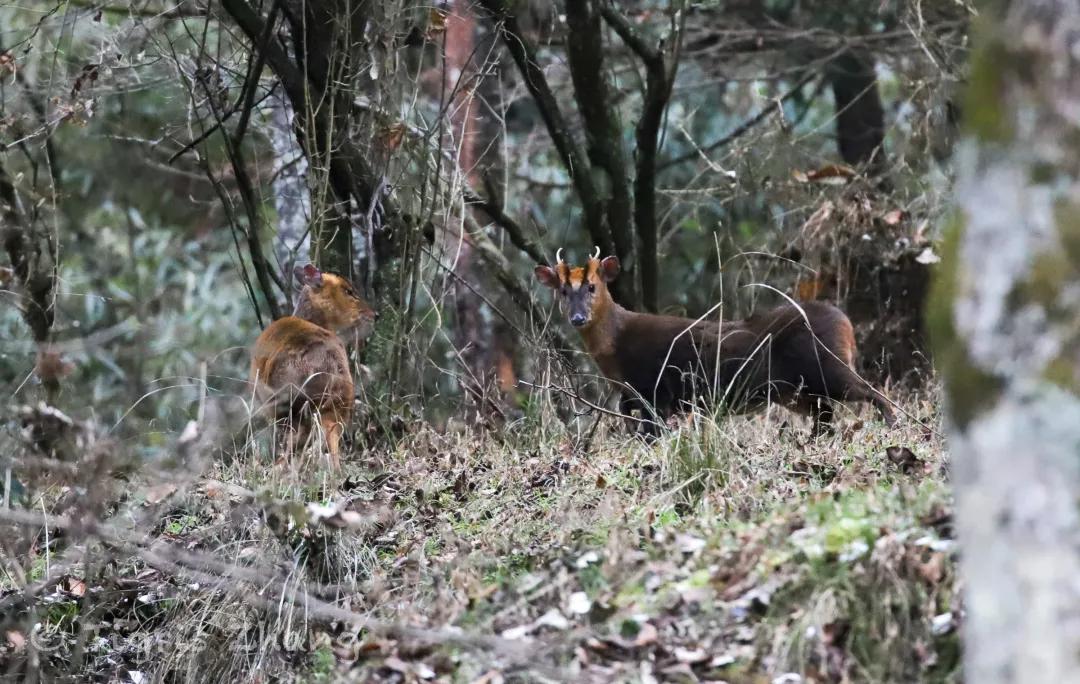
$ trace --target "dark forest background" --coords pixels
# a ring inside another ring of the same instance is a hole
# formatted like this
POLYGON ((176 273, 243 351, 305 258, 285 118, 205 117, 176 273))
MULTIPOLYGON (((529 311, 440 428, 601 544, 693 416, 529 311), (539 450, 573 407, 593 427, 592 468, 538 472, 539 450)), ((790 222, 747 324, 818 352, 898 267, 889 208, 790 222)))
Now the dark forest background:
POLYGON ((580 260, 596 245, 624 262, 616 296, 631 309, 699 314, 722 301, 724 317, 741 317, 783 295, 834 300, 846 309, 859 330, 862 372, 875 382, 905 387, 922 383, 928 363, 918 314, 935 254, 931 245, 951 182, 948 166, 971 9, 958 2, 879 2, 526 3, 266 2, 21 5, 3 8, 2 162, 6 296, 0 376, 18 398, 55 381, 64 400, 138 432, 181 428, 203 392, 232 393, 245 373, 245 348, 269 320, 291 310, 291 265, 308 261, 352 276, 385 316, 362 360, 375 371, 367 389, 390 404, 407 403, 443 420, 463 398, 476 407, 524 401, 517 379, 536 380, 543 351, 572 341, 529 276, 534 263, 551 261, 557 247, 580 260))

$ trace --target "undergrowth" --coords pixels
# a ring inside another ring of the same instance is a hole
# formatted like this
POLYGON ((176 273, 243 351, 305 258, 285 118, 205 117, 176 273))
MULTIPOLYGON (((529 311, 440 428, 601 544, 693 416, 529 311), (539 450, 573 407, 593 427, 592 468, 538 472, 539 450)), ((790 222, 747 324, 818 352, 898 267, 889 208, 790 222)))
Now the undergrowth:
POLYGON ((497 430, 436 429, 417 420, 375 440, 359 434, 342 474, 329 475, 316 460, 275 467, 265 429, 246 433, 195 478, 134 474, 106 506, 117 524, 141 514, 154 521, 138 539, 113 526, 77 542, 75 528, 57 529, 48 543, 32 544, 34 577, 22 577, 6 562, 0 593, 6 639, 0 639, 0 657, 9 673, 146 681, 730 681, 958 681, 960 615, 945 452, 932 403, 912 400, 900 427, 888 429, 875 419, 844 415, 836 435, 814 439, 803 421, 777 408, 763 415, 722 420, 696 414, 650 445, 628 434, 610 418, 574 430, 538 410, 497 430), (27 600, 23 587, 38 582, 40 591, 27 600), (65 534, 79 554, 62 553, 65 534))

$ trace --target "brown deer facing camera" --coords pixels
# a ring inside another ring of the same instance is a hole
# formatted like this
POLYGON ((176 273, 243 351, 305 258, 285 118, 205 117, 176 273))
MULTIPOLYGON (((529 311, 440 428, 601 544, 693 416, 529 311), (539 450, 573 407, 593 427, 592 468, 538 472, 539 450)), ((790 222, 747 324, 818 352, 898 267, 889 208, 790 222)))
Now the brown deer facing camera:
POLYGON ((286 437, 283 458, 291 456, 296 446, 305 444, 313 422, 317 419, 325 435, 332 466, 335 470, 340 466, 340 438, 351 416, 354 394, 354 385, 345 346, 338 333, 354 332, 358 340, 366 339, 373 330, 376 313, 356 292, 352 285, 342 276, 322 272, 311 264, 295 268, 294 274, 302 286, 293 315, 280 318, 269 325, 258 338, 253 349, 250 376, 257 398, 276 419, 283 422, 286 437))
POLYGON ((633 408, 652 409, 661 420, 689 407, 697 400, 723 405, 733 412, 751 411, 776 402, 813 417, 815 434, 830 426, 836 401, 866 401, 876 405, 888 425, 895 423, 889 400, 862 380, 853 369, 855 345, 851 322, 843 312, 826 302, 786 304, 743 320, 717 322, 633 312, 620 306, 611 297, 608 286, 619 274, 619 261, 614 255, 599 259, 599 248, 583 267, 570 267, 557 252, 555 268, 539 264, 535 269, 536 279, 554 290, 571 325, 579 331, 586 348, 606 378, 624 386, 622 411, 628 414, 633 408))

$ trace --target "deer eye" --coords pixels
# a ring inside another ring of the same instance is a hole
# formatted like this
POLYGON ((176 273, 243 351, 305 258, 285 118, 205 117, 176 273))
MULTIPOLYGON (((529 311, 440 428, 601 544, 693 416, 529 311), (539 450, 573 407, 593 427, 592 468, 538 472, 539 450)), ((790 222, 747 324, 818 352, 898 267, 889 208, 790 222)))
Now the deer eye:
POLYGON ((590 282, 589 287, 589 291, 590 293, 594 293, 596 289, 596 288, 595 284, 591 284, 590 282))

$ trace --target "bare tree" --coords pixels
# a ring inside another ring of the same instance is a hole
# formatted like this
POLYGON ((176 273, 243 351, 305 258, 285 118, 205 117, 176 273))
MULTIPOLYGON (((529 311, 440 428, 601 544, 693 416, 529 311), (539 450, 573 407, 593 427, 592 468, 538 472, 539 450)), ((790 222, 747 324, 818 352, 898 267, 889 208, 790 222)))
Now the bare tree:
POLYGON ((585 146, 579 143, 537 56, 537 51, 519 21, 519 9, 501 0, 482 0, 482 4, 497 22, 507 48, 541 116, 582 206, 582 223, 591 241, 605 253, 618 255, 624 266, 623 277, 613 285, 615 298, 632 307, 658 308, 657 248, 659 224, 656 203, 656 160, 663 115, 669 101, 681 43, 680 27, 673 17, 665 45, 640 35, 619 11, 600 2, 570 0, 564 4, 567 19, 566 56, 573 88, 573 101, 584 128, 585 146), (637 131, 633 182, 615 91, 609 77, 603 25, 608 24, 643 65, 646 74, 642 106, 637 131))
POLYGON ((931 302, 930 321, 945 378, 952 437, 958 525, 967 594, 966 679, 975 682, 1063 682, 1080 680, 1080 537, 1078 445, 1080 441, 1080 191, 1080 62, 1077 58, 1080 6, 1071 0, 1026 0, 985 6, 985 26, 973 58, 965 112, 967 134, 958 155, 957 215, 948 232, 945 262, 931 302))

